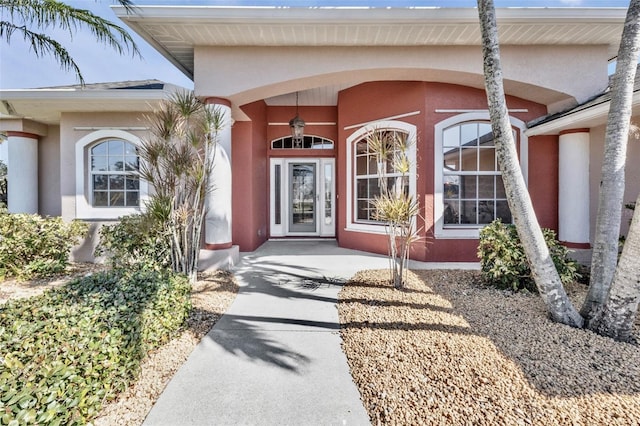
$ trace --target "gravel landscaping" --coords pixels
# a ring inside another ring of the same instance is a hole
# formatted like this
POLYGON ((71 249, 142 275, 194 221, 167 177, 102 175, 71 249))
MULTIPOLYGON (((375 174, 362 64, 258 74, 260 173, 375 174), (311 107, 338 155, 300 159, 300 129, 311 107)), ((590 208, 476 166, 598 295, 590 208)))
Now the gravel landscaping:
MULTIPOLYGON (((338 306, 344 350, 364 405, 373 424, 534 425, 640 425, 640 348, 638 344, 620 343, 584 330, 574 329, 549 321, 538 295, 497 290, 483 286, 479 271, 411 271, 407 288, 399 292, 387 283, 388 271, 361 271, 341 289, 338 306)), ((172 341, 151 353, 143 363, 138 380, 115 401, 103 407, 94 425, 140 425, 166 385, 194 348, 234 300, 238 287, 230 273, 216 272, 202 274, 192 293, 193 310, 184 331, 172 341)), ((62 285, 69 279, 100 270, 102 266, 75 264, 65 276, 33 281, 6 281, 0 283, 0 304, 9 299, 33 296, 51 287, 62 285)), ((566 289, 578 307, 586 293, 585 285, 573 284, 566 289)), ((633 335, 640 343, 640 319, 633 335)))
MULTIPOLYGON (((640 348, 637 344, 620 343, 593 333, 554 323, 547 319, 542 301, 536 294, 519 294, 483 287, 479 273, 474 271, 414 271, 405 290, 397 291, 385 282, 388 271, 365 271, 358 274, 342 289, 338 305, 343 343, 353 377, 373 424, 451 424, 566 425, 640 425, 640 348)), ((575 303, 580 304, 586 292, 586 286, 575 284, 566 289, 575 303)), ((634 336, 640 342, 640 327, 636 326, 634 336)))

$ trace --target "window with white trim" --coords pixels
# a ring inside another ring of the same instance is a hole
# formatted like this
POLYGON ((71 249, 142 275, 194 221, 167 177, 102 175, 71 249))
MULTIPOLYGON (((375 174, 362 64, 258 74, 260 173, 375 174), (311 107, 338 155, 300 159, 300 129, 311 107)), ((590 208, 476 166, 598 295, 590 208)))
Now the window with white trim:
MULTIPOLYGON (((435 237, 454 238, 477 238, 479 229, 496 219, 500 219, 506 223, 512 223, 512 216, 508 206, 502 176, 496 159, 494 140, 490 122, 477 114, 463 114, 458 120, 454 117, 436 126, 435 161, 435 237)), ((526 150, 526 138, 522 137, 517 125, 514 125, 513 134, 517 144, 524 154, 526 150), (520 137, 525 139, 525 143, 517 143, 520 137)), ((521 164, 526 181, 526 155, 521 155, 521 164)), ((522 123, 512 118, 512 122, 522 123)))
POLYGON ((310 135, 304 135, 303 140, 301 141, 296 141, 290 136, 280 138, 272 141, 271 144, 271 149, 275 150, 284 149, 324 149, 329 150, 334 149, 334 143, 333 141, 322 137, 310 135))
MULTIPOLYGON (((387 181, 387 188, 394 193, 399 192, 409 193, 409 175, 402 176, 402 173, 394 168, 394 158, 399 156, 401 152, 391 149, 386 150, 386 158, 379 158, 370 145, 369 140, 369 134, 355 143, 355 160, 354 175, 356 196, 355 201, 355 222, 370 223, 382 223, 375 219, 375 213, 372 202, 381 194, 380 183, 380 172, 384 172, 384 177, 387 181)), ((386 142, 401 132, 401 137, 407 138, 408 134, 395 130, 374 130, 380 134, 377 138, 391 147, 391 142, 386 142)))
POLYGON ((122 216, 139 213, 148 197, 149 185, 145 180, 139 178, 140 159, 138 154, 139 138, 133 134, 123 130, 115 129, 101 129, 90 133, 79 139, 75 144, 75 173, 76 177, 75 216, 80 219, 102 219, 106 220, 117 219, 122 216))
POLYGON ((443 221, 444 228, 467 226, 476 227, 487 224, 498 218, 507 223, 511 223, 511 214, 507 203, 505 191, 495 153, 494 140, 490 124, 483 122, 471 122, 452 126, 444 130, 442 147, 443 199, 444 206, 443 221))
POLYGON ((378 162, 367 143, 367 136, 374 132, 386 132, 406 135, 408 142, 408 158, 410 165, 410 170, 407 177, 402 178, 392 168, 389 154, 385 166, 389 186, 407 192, 410 196, 416 197, 416 125, 397 120, 381 120, 364 125, 347 137, 346 143, 347 151, 347 177, 346 230, 360 232, 384 234, 385 230, 381 222, 375 221, 374 212, 369 202, 380 192, 377 172, 378 162))
POLYGON ((140 197, 139 172, 139 159, 137 147, 132 143, 118 139, 109 139, 98 143, 91 147, 90 152, 91 196, 93 207, 139 207, 140 197))

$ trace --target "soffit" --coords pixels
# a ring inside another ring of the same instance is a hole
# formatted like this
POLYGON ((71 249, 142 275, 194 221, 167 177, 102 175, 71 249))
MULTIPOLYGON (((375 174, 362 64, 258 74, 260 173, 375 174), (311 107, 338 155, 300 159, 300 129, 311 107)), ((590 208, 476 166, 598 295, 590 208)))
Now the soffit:
MULTIPOLYGON (((113 6, 117 15, 187 75, 193 78, 194 62, 194 46, 411 46, 481 45, 477 10, 470 8, 298 8, 187 6, 138 6, 135 14, 128 15, 124 8, 113 6)), ((607 45, 611 58, 616 55, 626 13, 625 8, 505 8, 496 10, 501 45, 607 45)))
POLYGON ((0 118, 20 118, 33 120, 50 125, 59 124, 62 113, 80 112, 84 113, 113 111, 122 112, 150 112, 160 99, 166 98, 168 92, 162 91, 151 91, 147 90, 141 91, 101 91, 90 93, 79 93, 75 91, 67 91, 44 89, 32 89, 30 90, 6 90, 0 91, 0 118))

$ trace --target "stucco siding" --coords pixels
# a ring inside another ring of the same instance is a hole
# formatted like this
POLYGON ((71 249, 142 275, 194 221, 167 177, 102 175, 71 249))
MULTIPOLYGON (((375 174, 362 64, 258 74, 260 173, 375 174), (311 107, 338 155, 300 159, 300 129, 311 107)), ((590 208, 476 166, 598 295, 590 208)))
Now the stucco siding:
MULTIPOLYGON (((368 81, 385 80, 432 81, 450 83, 479 88, 483 88, 481 48, 477 46, 350 47, 218 47, 196 46, 194 50, 195 70, 195 91, 198 96, 218 96, 230 99, 236 106, 294 91, 329 85, 353 85, 368 81)), ((551 113, 569 103, 582 102, 605 88, 607 84, 607 46, 506 46, 501 46, 506 91, 516 96, 551 106, 551 113), (585 74, 585 68, 594 71, 585 74)))
MULTIPOLYGON (((590 163, 589 167, 591 192, 590 195, 590 215, 591 219, 590 234, 592 244, 595 233, 595 225, 597 216, 598 202, 600 184, 602 177, 601 172, 604 153, 604 143, 606 127, 604 125, 591 129, 590 135, 590 163)), ((625 185, 624 204, 635 202, 640 192, 640 155, 640 140, 632 134, 628 144, 627 159, 625 171, 625 185)), ((633 213, 630 209, 623 208, 621 224, 621 234, 626 236, 629 226, 629 221, 633 213)), ((632 122, 638 119, 634 117, 632 122)))
POLYGON ((529 139, 528 189, 532 200, 538 221, 541 227, 548 228, 558 232, 558 163, 559 159, 558 142, 557 136, 538 136, 529 139))
POLYGON ((108 113, 63 113, 61 118, 60 133, 60 165, 61 175, 60 179, 61 203, 61 211, 62 217, 68 220, 76 218, 76 167, 87 167, 76 163, 76 144, 79 140, 101 128, 122 129, 138 137, 143 138, 148 136, 148 131, 130 130, 132 128, 147 127, 145 119, 145 113, 112 112, 108 113))
MULTIPOLYGON (((435 164, 435 140, 434 125, 469 110, 486 110, 486 97, 484 90, 456 85, 427 82, 370 82, 341 91, 338 104, 339 120, 338 180, 339 210, 337 235, 342 246, 382 253, 386 252, 386 236, 377 233, 355 232, 347 228, 351 219, 344 213, 349 210, 347 204, 352 202, 347 195, 350 178, 347 174, 347 150, 343 142, 359 127, 354 125, 378 120, 389 117, 406 115, 398 119, 415 125, 417 129, 416 156, 417 169, 416 196, 420 203, 421 215, 416 224, 421 231, 422 241, 414 245, 413 258, 427 261, 476 261, 477 239, 442 238, 435 235, 434 194, 436 190, 434 178, 435 168, 441 166, 435 164)), ((542 226, 557 229, 557 137, 539 137, 528 140, 529 188, 542 226)), ((546 106, 511 96, 506 99, 514 117, 524 122, 544 114, 546 106)))
POLYGON ((59 126, 50 126, 46 136, 41 137, 38 142, 38 180, 39 192, 38 197, 39 213, 44 216, 61 216, 61 197, 60 184, 61 180, 60 167, 60 130, 59 126))
POLYGON ((241 251, 253 251, 267 239, 268 194, 266 124, 266 104, 260 101, 244 107, 248 114, 252 117, 252 121, 236 122, 233 127, 232 140, 232 184, 233 190, 232 209, 233 213, 232 230, 232 243, 239 246, 241 251))

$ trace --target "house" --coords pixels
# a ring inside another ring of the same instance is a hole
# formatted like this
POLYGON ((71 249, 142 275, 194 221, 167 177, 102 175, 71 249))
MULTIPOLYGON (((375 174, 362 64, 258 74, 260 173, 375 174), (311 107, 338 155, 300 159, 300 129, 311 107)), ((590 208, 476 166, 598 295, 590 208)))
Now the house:
MULTIPOLYGON (((194 81, 196 96, 225 112, 230 124, 219 138, 215 185, 205 227, 205 247, 210 250, 252 251, 270 238, 335 238, 342 247, 386 254, 385 227, 372 216, 370 202, 378 192, 376 161, 366 140, 370 132, 394 132, 413 141, 410 151, 413 168, 409 179, 399 183, 421 203, 417 224, 423 239, 414 246, 412 258, 429 262, 476 262, 478 229, 496 218, 512 221, 493 148, 484 85, 477 9, 435 8, 294 8, 186 6, 139 6, 132 16, 122 7, 113 7, 117 15, 194 81)), ((507 103, 523 171, 540 224, 558 231, 559 237, 568 247, 589 248, 593 237, 608 100, 608 63, 616 56, 626 11, 619 8, 510 8, 497 10, 507 103)), ((156 81, 72 87, 0 91, 0 130, 9 137, 0 154, 9 164, 9 203, 11 209, 102 222, 139 210, 150 189, 129 172, 139 167, 135 147, 148 131, 143 118, 159 100, 175 89, 156 81)), ((640 189, 640 144, 633 140, 629 148, 625 202, 634 201, 640 189)), ((89 256, 93 239, 76 256, 89 256)), ((397 170, 389 169, 390 180, 398 177, 397 170)), ((634 106, 640 101, 637 91, 634 106)))

